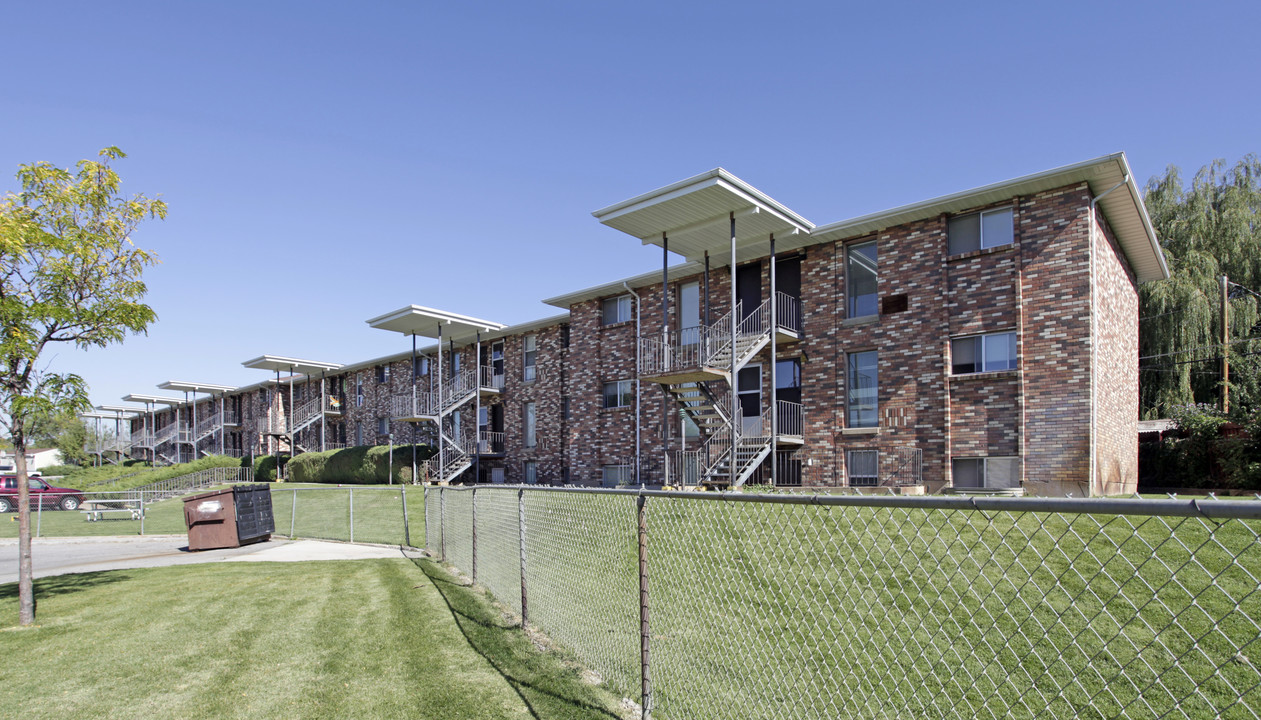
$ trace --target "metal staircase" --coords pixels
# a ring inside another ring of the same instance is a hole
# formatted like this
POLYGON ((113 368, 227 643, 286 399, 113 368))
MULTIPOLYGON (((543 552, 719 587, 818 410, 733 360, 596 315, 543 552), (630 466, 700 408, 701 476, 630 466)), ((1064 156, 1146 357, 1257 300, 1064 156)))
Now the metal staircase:
MULTIPOLYGON (((765 408, 755 428, 744 428, 745 418, 731 418, 732 396, 736 385, 734 376, 771 343, 772 323, 772 306, 769 298, 746 316, 740 303, 735 306, 736 316, 741 318, 732 334, 732 315, 728 313, 709 325, 659 337, 640 337, 640 378, 661 384, 677 406, 699 429, 702 440, 700 449, 673 451, 670 462, 672 481, 678 484, 739 487, 747 481, 774 450, 776 439, 771 435, 773 406, 765 408)), ((791 326, 775 328, 782 340, 791 341, 799 339, 799 310, 795 298, 777 292, 777 313, 792 313, 791 326)), ((794 414, 799 417, 801 408, 797 406, 794 414)))
POLYGON ((496 394, 502 390, 502 376, 495 376, 490 367, 483 366, 477 374, 471 369, 463 370, 451 377, 441 380, 438 389, 434 391, 422 390, 414 384, 412 393, 394 396, 391 400, 391 419, 403 422, 438 421, 472 401, 479 394, 496 394))
POLYGON ((442 455, 435 454, 423 463, 420 480, 444 485, 448 484, 461 474, 473 466, 473 460, 472 455, 475 451, 472 442, 466 439, 455 440, 443 433, 445 444, 442 455))

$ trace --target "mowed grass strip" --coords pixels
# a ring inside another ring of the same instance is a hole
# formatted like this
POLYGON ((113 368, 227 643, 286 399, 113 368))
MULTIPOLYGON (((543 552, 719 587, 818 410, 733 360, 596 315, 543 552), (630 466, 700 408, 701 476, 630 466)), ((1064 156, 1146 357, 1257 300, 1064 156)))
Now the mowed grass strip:
MULTIPOLYGON (((272 494, 276 535, 287 537, 292 529, 297 537, 346 541, 351 540, 350 497, 353 489, 354 503, 354 541, 385 544, 404 544, 408 538, 404 530, 403 489, 400 485, 340 487, 287 484, 273 485, 272 494)), ((89 522, 82 512, 44 509, 38 513, 32 508, 32 532, 42 537, 112 536, 141 534, 141 522, 119 514, 108 515, 101 520, 89 522)), ((183 498, 173 498, 146 505, 144 534, 184 534, 183 498)), ((421 546, 424 542, 424 487, 413 486, 406 489, 412 546, 421 546)), ((0 538, 16 538, 18 534, 17 512, 0 515, 0 538)), ((196 495, 210 490, 198 490, 196 495)))
MULTIPOLYGON (((59 576, 36 581, 39 626, 0 630, 0 655, 5 659, 4 682, 0 687, 0 716, 30 718, 478 718, 616 718, 620 701, 604 689, 583 681, 580 668, 557 655, 542 653, 480 593, 464 586, 434 563, 401 559, 296 563, 225 563, 59 576)), ((11 623, 17 618, 16 584, 0 585, 0 617, 11 623)))

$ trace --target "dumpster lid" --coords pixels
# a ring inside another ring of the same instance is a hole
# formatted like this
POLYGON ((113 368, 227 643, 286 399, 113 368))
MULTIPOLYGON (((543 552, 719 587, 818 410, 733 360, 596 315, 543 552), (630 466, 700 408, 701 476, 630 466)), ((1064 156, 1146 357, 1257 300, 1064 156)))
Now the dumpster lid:
POLYGON ((225 495, 233 493, 233 488, 231 487, 221 489, 190 496, 183 498, 184 502, 189 502, 197 500, 225 495))

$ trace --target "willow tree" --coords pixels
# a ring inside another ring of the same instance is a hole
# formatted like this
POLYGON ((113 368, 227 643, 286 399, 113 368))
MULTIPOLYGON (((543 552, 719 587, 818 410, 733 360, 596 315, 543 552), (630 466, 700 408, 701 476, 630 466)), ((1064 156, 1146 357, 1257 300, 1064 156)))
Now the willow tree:
POLYGON ((132 245, 130 236, 143 220, 166 217, 166 203, 140 195, 125 198, 120 191, 120 179, 109 163, 126 156, 116 147, 102 149, 97 160, 81 160, 73 171, 42 162, 20 166, 17 176, 22 191, 0 199, 0 322, 4 323, 0 344, 0 428, 7 432, 15 448, 18 481, 19 539, 19 622, 25 626, 34 622, 35 610, 32 582, 29 489, 25 457, 33 422, 42 417, 88 408, 87 385, 79 374, 51 371, 46 354, 52 348, 68 344, 80 348, 101 347, 124 340, 129 333, 142 333, 157 316, 143 300, 147 288, 141 278, 143 269, 156 261, 153 255, 132 245))
POLYGON ((1191 403, 1216 403, 1223 393, 1220 366, 1222 336, 1220 275, 1230 279, 1229 323, 1232 404, 1244 409, 1261 405, 1261 342, 1239 342, 1258 335, 1258 298, 1252 292, 1261 292, 1261 159, 1250 154, 1230 168, 1220 159, 1197 172, 1189 188, 1184 187, 1179 168, 1170 166, 1163 177, 1149 180, 1145 194, 1146 205, 1170 266, 1171 278, 1140 287, 1140 368, 1140 386, 1143 417, 1168 417, 1171 407, 1191 403))

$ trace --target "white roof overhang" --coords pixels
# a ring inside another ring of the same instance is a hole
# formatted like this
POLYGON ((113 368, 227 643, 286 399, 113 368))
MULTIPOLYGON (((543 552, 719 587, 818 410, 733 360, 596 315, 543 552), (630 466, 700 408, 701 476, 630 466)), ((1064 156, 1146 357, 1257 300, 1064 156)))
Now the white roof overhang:
POLYGON ((306 375, 313 375, 342 368, 341 364, 312 361, 273 355, 266 355, 241 363, 244 367, 254 369, 262 369, 272 371, 282 371, 306 375))
POLYGON ((826 225, 815 228, 808 237, 790 239, 781 246, 784 250, 806 245, 863 236, 898 225, 1005 201, 1017 196, 1029 195, 1085 181, 1093 195, 1097 196, 1115 187, 1116 191, 1109 193, 1099 201, 1099 208, 1108 221, 1140 283, 1169 278, 1169 270, 1142 200, 1142 196, 1124 153, 1116 153, 1087 161, 826 225))
POLYGON ((113 413, 117 417, 135 417, 142 413, 143 409, 129 406, 111 405, 101 405, 96 407, 96 410, 113 413))
POLYGON ((507 328, 503 324, 416 305, 411 305, 365 321, 373 328, 410 335, 432 338, 461 343, 474 339, 479 332, 484 336, 507 328))
POLYGON ((171 380, 161 383, 157 387, 164 390, 191 392, 214 393, 235 391, 237 387, 231 386, 202 383, 195 383, 171 380))
POLYGON ((639 238, 645 244, 664 246, 692 261, 700 261, 708 251, 712 265, 722 266, 730 263, 731 224, 734 219, 738 262, 746 256, 751 258, 766 253, 764 246, 773 232, 777 239, 795 235, 807 235, 814 226, 807 220, 721 167, 596 211, 592 215, 603 224, 639 238))
POLYGON ((148 404, 182 405, 186 402, 181 398, 149 395, 147 394, 130 394, 120 398, 126 402, 136 402, 148 404))

